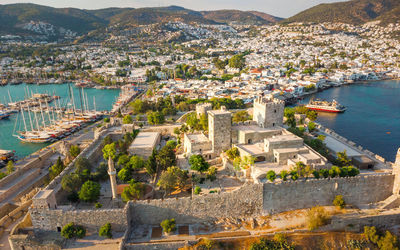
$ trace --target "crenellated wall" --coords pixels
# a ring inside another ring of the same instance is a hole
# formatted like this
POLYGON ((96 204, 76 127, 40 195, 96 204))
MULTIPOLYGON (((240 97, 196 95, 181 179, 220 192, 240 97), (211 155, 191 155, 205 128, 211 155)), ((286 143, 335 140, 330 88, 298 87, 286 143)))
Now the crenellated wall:
POLYGON ((381 175, 361 176, 340 178, 324 179, 319 179, 301 180, 293 182, 273 183, 268 183, 264 184, 263 201, 263 211, 267 214, 277 213, 289 210, 307 208, 318 205, 331 205, 336 195, 342 195, 347 204, 356 205, 368 204, 384 200, 392 195, 392 191, 394 180, 394 175, 386 174, 381 175))

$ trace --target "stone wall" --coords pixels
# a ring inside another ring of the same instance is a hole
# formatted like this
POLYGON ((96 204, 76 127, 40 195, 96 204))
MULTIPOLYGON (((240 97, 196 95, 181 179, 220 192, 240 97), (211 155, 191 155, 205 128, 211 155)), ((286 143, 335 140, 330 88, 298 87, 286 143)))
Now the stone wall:
POLYGON ((331 205, 336 195, 342 195, 347 204, 354 205, 368 204, 384 200, 392 195, 392 191, 394 179, 394 175, 383 175, 365 176, 361 176, 342 178, 302 180, 293 182, 273 183, 268 183, 264 184, 263 201, 263 209, 265 214, 272 214, 290 210, 307 208, 318 205, 331 205))
POLYGON ((104 209, 82 210, 78 210, 68 211, 60 209, 53 210, 51 209, 39 209, 31 208, 30 211, 33 227, 37 230, 54 231, 60 230, 65 224, 72 222, 76 224, 84 226, 89 231, 98 231, 100 227, 109 222, 110 222, 114 231, 125 231, 127 227, 127 221, 128 223, 126 208, 122 209, 104 209))
POLYGON ((235 191, 228 193, 200 195, 193 196, 193 199, 188 198, 157 200, 130 202, 128 211, 131 219, 130 224, 148 224, 157 225, 162 221, 166 219, 175 218, 178 224, 186 224, 209 221, 213 221, 219 218, 255 216, 262 214, 262 185, 246 185, 235 191))

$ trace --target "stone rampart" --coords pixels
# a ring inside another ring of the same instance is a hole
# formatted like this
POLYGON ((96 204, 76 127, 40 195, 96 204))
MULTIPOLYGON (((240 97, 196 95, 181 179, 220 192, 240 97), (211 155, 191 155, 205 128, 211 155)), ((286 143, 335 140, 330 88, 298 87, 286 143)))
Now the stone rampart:
POLYGON ((390 196, 392 192, 394 181, 394 175, 386 174, 381 174, 377 175, 372 175, 341 178, 323 179, 300 180, 295 182, 289 181, 281 183, 268 183, 264 184, 263 201, 263 209, 265 214, 272 214, 290 210, 307 208, 318 205, 331 205, 336 195, 342 195, 346 203, 352 205, 359 205, 372 203, 384 200, 390 196))
POLYGON ((98 231, 100 227, 109 222, 112 226, 112 229, 116 231, 125 231, 127 227, 128 222, 126 208, 122 209, 104 209, 82 210, 77 210, 67 211, 60 209, 39 209, 31 208, 30 211, 33 227, 37 230, 54 231, 58 230, 68 223, 73 222, 76 224, 84 226, 88 231, 98 231))
POLYGON ((237 190, 227 193, 213 194, 209 194, 202 196, 198 196, 176 199, 172 199, 156 200, 133 202, 128 203, 131 223, 136 224, 150 224, 157 225, 162 221, 166 219, 175 218, 178 224, 186 224, 209 221, 213 221, 219 218, 255 216, 262 213, 262 184, 253 184, 251 185, 246 185, 237 190))

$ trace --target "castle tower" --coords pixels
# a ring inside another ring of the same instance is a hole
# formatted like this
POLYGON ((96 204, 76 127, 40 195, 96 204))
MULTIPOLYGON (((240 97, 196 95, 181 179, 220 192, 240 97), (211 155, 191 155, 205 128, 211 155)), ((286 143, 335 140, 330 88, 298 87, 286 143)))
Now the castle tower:
POLYGON ((225 107, 222 107, 221 110, 212 110, 208 111, 208 121, 209 135, 209 139, 212 143, 212 150, 214 153, 219 154, 223 151, 231 148, 231 131, 232 123, 231 116, 232 116, 231 112, 227 111, 225 107))
POLYGON ((202 114, 207 115, 207 112, 210 110, 212 110, 212 104, 210 103, 198 103, 197 105, 196 103, 196 108, 197 118, 201 118, 202 114))
POLYGON ((395 162, 393 166, 393 173, 395 176, 393 190, 393 194, 396 195, 400 195, 400 148, 399 148, 397 153, 395 162))
POLYGON ((113 199, 117 199, 117 188, 116 175, 116 171, 114 166, 114 162, 110 155, 108 162, 108 173, 110 177, 110 182, 111 186, 112 196, 113 199))
POLYGON ((265 128, 269 127, 282 126, 283 122, 284 110, 285 102, 279 99, 277 99, 272 96, 266 98, 259 96, 254 100, 253 113, 253 121, 256 121, 259 126, 265 128))

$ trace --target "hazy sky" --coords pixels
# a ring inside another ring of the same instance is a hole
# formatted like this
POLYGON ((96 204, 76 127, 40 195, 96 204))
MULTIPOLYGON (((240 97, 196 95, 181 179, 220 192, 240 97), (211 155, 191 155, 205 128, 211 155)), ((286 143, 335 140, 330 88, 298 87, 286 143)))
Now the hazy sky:
POLYGON ((24 3, 28 2, 55 7, 71 7, 89 9, 95 9, 111 7, 146 7, 161 6, 176 5, 191 9, 198 10, 232 9, 249 10, 255 10, 281 17, 289 17, 303 10, 318 4, 323 3, 335 2, 344 0, 0 0, 0 4, 19 3, 24 3))

